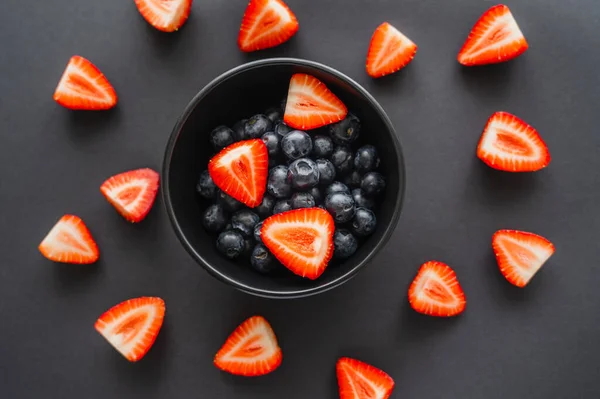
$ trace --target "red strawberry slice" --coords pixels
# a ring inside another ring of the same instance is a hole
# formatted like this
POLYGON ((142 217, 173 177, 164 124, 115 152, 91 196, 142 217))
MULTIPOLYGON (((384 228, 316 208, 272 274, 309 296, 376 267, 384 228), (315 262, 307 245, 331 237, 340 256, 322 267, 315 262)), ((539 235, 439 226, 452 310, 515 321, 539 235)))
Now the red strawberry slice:
POLYGON ((336 365, 336 370, 339 388, 340 399, 387 399, 390 395, 395 385, 394 380, 387 374, 381 370, 363 362, 345 357, 339 359, 336 365))
POLYGON ((159 187, 160 175, 152 169, 144 168, 122 173, 114 176, 105 181, 101 186, 100 190, 105 197, 117 210, 124 218, 133 223, 142 221, 147 215, 151 209, 155 200, 159 187))
POLYGON ((553 244, 545 238, 535 234, 527 232, 512 230, 499 230, 494 235, 492 241, 492 245, 501 272, 510 283, 518 287, 525 287, 542 266, 555 252, 555 248, 553 244))
POLYGON ((118 351, 127 359, 132 362, 138 361, 144 357, 154 343, 162 325, 165 312, 165 302, 159 297, 140 297, 123 302, 106 311, 95 323, 95 329, 118 351))
POLYGON ((316 78, 310 75, 298 73, 293 75, 290 82, 287 100, 284 115, 284 122, 289 126, 295 129, 309 130, 337 122, 345 118, 348 112, 346 107, 339 98, 334 95, 324 84, 316 78))
POLYGON ((534 128, 515 116, 505 112, 497 112, 490 117, 484 130, 477 149, 477 156, 485 163, 494 169, 511 172, 533 172, 548 166, 551 160, 550 154, 546 145, 538 133, 534 128))
POLYGON ((447 265, 443 263, 435 261, 429 261, 422 265, 411 285, 408 292, 409 301, 413 309, 420 313, 432 316, 445 317, 455 316, 463 312, 466 306, 466 299, 463 291, 457 279, 455 272, 447 265))
POLYGON ((135 3, 140 13, 147 22, 155 28, 161 31, 168 32, 172 32, 177 30, 185 23, 189 16, 192 4, 192 0, 135 0, 135 3))
POLYGON ((261 139, 253 139, 235 143, 223 149, 209 161, 209 173, 216 186, 232 197, 251 208, 258 206, 262 201, 265 192, 268 172, 268 154, 267 147, 261 139))
POLYGON ((72 215, 64 215, 54 226, 40 244, 38 248, 44 257, 55 262, 77 264, 90 264, 96 262, 99 257, 99 250, 87 227, 79 217, 72 215))
POLYGON ((253 316, 245 321, 229 336, 224 344, 215 356, 214 361, 215 366, 224 371, 235 375, 250 376, 261 376, 272 372, 279 367, 282 361, 282 352, 279 346, 275 335, 269 323, 261 316, 253 316))
POLYGON ((333 219, 327 211, 319 208, 303 208, 274 215, 265 220, 261 229, 261 237, 265 245, 281 263, 294 273, 313 280, 319 277, 325 270, 333 254, 333 236, 335 227, 333 219))
POLYGON ((115 91, 107 79, 98 68, 85 58, 75 55, 70 60, 55 90, 53 98, 59 104, 67 108, 74 110, 106 110, 114 107, 117 103, 117 96, 115 91))
POLYGON ((238 38, 238 46, 242 51, 249 52, 260 50, 277 46, 289 40, 299 30, 299 25, 295 16, 286 4, 280 0, 250 0, 243 17, 238 38))
POLYGON ((368 51, 366 65, 367 72, 372 78, 377 78, 397 72, 411 62, 417 51, 417 46, 409 39, 389 23, 383 22, 375 31, 372 37, 368 51))
POLYGON ((473 66, 491 64, 504 62, 517 57, 523 53, 528 49, 528 44, 512 14, 507 6, 503 5, 496 5, 484 13, 476 23, 459 53, 458 58, 459 63, 466 66, 473 66))

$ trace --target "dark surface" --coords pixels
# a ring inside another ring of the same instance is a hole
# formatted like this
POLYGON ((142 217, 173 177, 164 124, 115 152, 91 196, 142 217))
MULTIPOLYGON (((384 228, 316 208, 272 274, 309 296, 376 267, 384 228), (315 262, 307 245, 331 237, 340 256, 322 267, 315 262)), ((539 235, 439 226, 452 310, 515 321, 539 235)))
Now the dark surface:
POLYGON ((0 71, 0 130, 2 137, 0 303, 0 398, 336 398, 335 361, 340 356, 353 356, 385 369, 397 382, 393 398, 523 398, 532 399, 597 398, 600 391, 599 243, 600 219, 600 137, 597 126, 600 53, 600 5, 597 0, 525 0, 508 2, 530 44, 530 51, 509 64, 479 69, 461 69, 454 58, 473 23, 491 3, 479 0, 445 1, 288 1, 301 23, 299 34, 283 47, 247 56, 236 49, 237 32, 246 0, 205 0, 195 2, 190 20, 180 32, 170 35, 152 30, 138 14, 132 1, 4 0, 0 17, 0 71), (276 55, 302 57, 328 64, 362 83, 384 105, 404 143, 408 177, 406 204, 394 237, 367 268, 345 286, 306 300, 278 301, 255 298, 219 283, 195 264, 173 235, 161 200, 141 225, 130 225, 117 214, 99 193, 99 184, 112 174, 145 165, 159 170, 166 140, 181 110, 198 90, 225 70, 249 60, 276 55), (532 175, 509 175, 490 170, 474 157, 477 141, 487 118, 497 109, 515 113, 539 129, 554 158, 547 169, 532 175), (167 303, 166 321, 154 347, 139 364, 129 364, 96 333, 92 325, 99 315, 117 302, 140 295, 160 295, 167 303), (212 367, 212 358, 228 334, 247 317, 261 313, 272 323, 284 352, 284 362, 276 373, 260 379, 241 379, 222 374, 212 367), (421 263, 434 258, 454 266, 469 299, 466 314, 453 320, 430 319, 413 313, 407 304, 406 290, 421 263), (557 252, 524 291, 510 286, 498 272, 490 246, 491 234, 499 228, 519 228, 540 233, 556 243, 557 252), (51 95, 69 57, 76 53, 90 58, 111 79, 121 101, 114 111, 92 114, 70 112, 53 103, 51 95), (83 217, 101 247, 101 261, 95 266, 54 265, 42 258, 35 248, 56 220, 67 211, 83 217), (366 76, 363 63, 372 30, 387 19, 420 45, 415 60, 398 75, 375 82, 366 76))

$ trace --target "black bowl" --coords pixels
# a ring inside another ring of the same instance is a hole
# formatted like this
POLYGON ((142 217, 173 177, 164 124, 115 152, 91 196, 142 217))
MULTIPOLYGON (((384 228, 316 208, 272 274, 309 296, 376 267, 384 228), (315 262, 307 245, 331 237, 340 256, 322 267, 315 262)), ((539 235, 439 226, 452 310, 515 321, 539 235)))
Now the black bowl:
POLYGON ((176 234, 189 254, 214 277, 245 292, 264 297, 279 298, 292 298, 308 296, 329 290, 347 281, 369 262, 390 237, 399 219, 405 188, 405 166, 400 143, 389 119, 382 108, 368 92, 347 76, 325 65, 300 59, 278 58, 250 62, 226 72, 204 87, 190 102, 177 122, 168 141, 162 169, 162 189, 166 208, 176 234), (343 262, 333 262, 317 280, 304 279, 288 273, 266 276, 257 273, 248 265, 228 260, 218 253, 215 246, 215 237, 204 230, 201 223, 202 212, 208 203, 200 201, 194 189, 200 172, 207 168, 208 161, 213 154, 208 141, 208 136, 212 129, 223 124, 230 126, 239 120, 262 112, 271 106, 280 104, 287 94, 289 81, 293 73, 306 73, 317 77, 345 103, 349 110, 362 120, 362 132, 358 142, 374 144, 378 149, 381 160, 380 170, 387 179, 387 186, 377 210, 378 225, 376 231, 359 248, 353 256, 343 262))

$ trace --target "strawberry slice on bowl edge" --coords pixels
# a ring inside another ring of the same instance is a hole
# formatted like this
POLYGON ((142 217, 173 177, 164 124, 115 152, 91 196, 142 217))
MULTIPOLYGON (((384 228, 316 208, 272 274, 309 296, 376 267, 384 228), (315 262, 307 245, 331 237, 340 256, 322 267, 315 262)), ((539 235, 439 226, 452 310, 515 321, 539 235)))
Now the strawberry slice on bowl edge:
POLYGON ((227 339, 214 358, 214 363, 216 367, 223 371, 236 375, 251 377, 266 375, 277 369, 280 365, 282 361, 282 352, 278 344, 274 331, 268 322, 261 316, 253 316, 242 323, 227 339))
POLYGON ((95 325, 95 329, 120 353, 131 362, 136 362, 142 359, 153 345, 162 326, 165 312, 165 302, 159 297, 141 297, 125 301, 113 307, 100 316, 95 325))
POLYGON ((292 76, 289 87, 284 114, 284 122, 289 126, 295 129, 307 130, 314 129, 343 120, 348 113, 347 108, 342 101, 319 80, 313 76, 307 74, 297 73, 292 76))
POLYGON ((395 382, 387 373, 368 364, 352 358, 343 357, 338 360, 336 364, 336 371, 339 389, 339 393, 340 399, 387 399, 391 394, 395 386, 395 382))
POLYGON ((227 194, 251 208, 256 207, 261 204, 266 188, 268 172, 268 150, 262 139, 252 139, 235 143, 226 147, 211 159, 208 166, 209 173, 216 186, 227 194))
POLYGON ((287 41, 297 33, 299 25, 295 15, 283 1, 279 0, 251 0, 246 9, 242 21, 238 38, 238 45, 241 50, 245 52, 249 52, 261 50, 277 46, 287 41))
POLYGON ((150 211, 154 203, 159 188, 160 176, 156 171, 148 168, 142 168, 121 173, 109 178, 101 185, 100 190, 105 197, 125 219, 133 223, 141 222, 150 211))
POLYGON ((515 230, 499 230, 493 235, 492 244, 499 268, 504 277, 512 284, 520 288, 524 288, 545 263, 555 253, 555 247, 550 241, 543 237, 532 233, 515 230))
POLYGON ((325 271, 333 254, 333 236, 335 228, 333 217, 326 211, 319 208, 303 208, 277 214, 266 219, 263 223, 260 234, 264 244, 283 265, 295 274, 312 280, 316 279, 325 271))
POLYGON ((448 317, 455 316, 463 312, 466 307, 466 298, 464 292, 459 283, 455 272, 447 265, 441 262, 435 261, 430 261, 423 264, 419 270, 417 275, 409 287, 408 296, 411 307, 416 311, 426 315, 440 317, 448 317))
POLYGON ((546 144, 534 128, 516 116, 505 112, 496 112, 489 119, 485 127, 477 148, 477 156, 490 167, 498 170, 510 172, 533 172, 544 168, 550 164, 551 157, 546 144))
POLYGON ((107 110, 112 108, 118 103, 117 95, 114 89, 108 80, 100 70, 88 60, 75 54, 69 61, 54 92, 53 98, 57 103, 66 108, 74 110, 107 110))
POLYGON ((383 22, 375 31, 371 39, 367 55, 366 66, 367 73, 374 78, 379 78, 396 72, 408 65, 416 55, 417 47, 413 42, 389 23, 383 22))
POLYGON ((74 215, 64 215, 53 227, 39 245, 38 248, 44 257, 52 261, 60 263, 79 264, 91 264, 97 261, 99 257, 99 250, 97 245, 90 232, 82 220, 82 219, 74 215))
POLYGON ((511 60, 523 54, 528 48, 528 44, 516 21, 508 7, 504 5, 497 5, 492 7, 481 16, 472 29, 468 37, 460 51, 457 58, 459 63, 466 66, 476 66, 499 63, 511 60))
POLYGON ((165 32, 173 32, 181 28, 188 18, 191 11, 192 0, 135 0, 135 3, 141 15, 150 25, 159 30, 165 32))

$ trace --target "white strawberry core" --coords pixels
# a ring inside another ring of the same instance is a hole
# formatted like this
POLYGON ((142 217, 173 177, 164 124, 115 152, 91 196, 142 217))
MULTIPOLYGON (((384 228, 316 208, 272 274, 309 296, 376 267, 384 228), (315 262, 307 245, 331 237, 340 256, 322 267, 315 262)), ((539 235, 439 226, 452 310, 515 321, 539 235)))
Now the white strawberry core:
POLYGON ((306 265, 318 268, 327 254, 328 248, 323 237, 328 237, 328 227, 323 225, 307 222, 297 221, 279 224, 275 224, 270 227, 268 231, 269 236, 274 238, 279 244, 281 251, 290 256, 301 259, 306 265), (291 248, 286 245, 287 240, 285 237, 296 229, 299 231, 313 231, 309 234, 314 237, 311 243, 300 251, 296 248, 291 248), (300 252, 307 253, 311 255, 304 255, 300 252))
MULTIPOLYGON (((475 59, 482 53, 487 52, 492 48, 497 48, 501 49, 505 45, 522 39, 523 35, 516 21, 511 13, 508 12, 503 15, 495 18, 492 24, 489 24, 486 28, 487 34, 482 35, 472 46, 473 49, 478 49, 468 54, 469 58, 475 59), (499 41, 499 37, 502 37, 499 41)), ((498 53, 498 59, 500 60, 504 58, 506 54, 498 53)))
POLYGON ((106 193, 112 200, 113 205, 114 205, 127 213, 130 213, 136 209, 142 201, 145 201, 146 193, 148 189, 148 182, 142 179, 137 180, 132 180, 125 183, 119 183, 118 185, 108 188, 106 193), (120 199, 120 193, 128 191, 136 188, 141 190, 134 200, 125 204, 120 199))
POLYGON ((259 322, 251 331, 237 332, 237 338, 239 341, 229 350, 223 356, 222 360, 228 362, 237 362, 246 363, 254 365, 257 362, 269 360, 278 350, 278 346, 276 338, 271 329, 259 322), (252 351, 252 356, 248 356, 248 351, 252 351))
POLYGON ((362 374, 348 367, 344 367, 343 370, 348 376, 347 380, 351 388, 354 393, 354 398, 359 398, 364 397, 364 389, 356 384, 357 380, 362 384, 370 387, 375 395, 372 399, 384 399, 388 393, 388 391, 380 386, 376 384, 362 374))
MULTIPOLYGON (((282 25, 283 27, 292 21, 292 17, 286 8, 278 2, 273 0, 270 0, 267 5, 263 8, 261 13, 256 17, 255 21, 261 21, 266 14, 272 12, 276 13, 279 17, 279 19, 276 24, 271 25, 269 30, 263 31, 260 35, 254 36, 254 31, 258 28, 264 29, 264 26, 261 24, 255 24, 252 28, 248 33, 247 37, 252 39, 253 42, 259 41, 263 36, 270 35, 274 31, 278 31, 282 25)), ((248 45, 248 40, 243 44, 248 45)))
POLYGON ((515 239, 509 236, 502 236, 497 243, 504 248, 504 241, 510 241, 513 245, 510 247, 522 247, 523 251, 515 250, 506 250, 505 248, 504 255, 508 258, 510 266, 518 268, 518 274, 527 284, 549 258, 553 255, 553 250, 551 246, 542 246, 531 243, 525 242, 523 238, 515 239))
POLYGON ((542 148, 533 140, 528 131, 528 127, 521 126, 513 123, 509 125, 505 124, 502 120, 493 120, 488 126, 482 138, 480 145, 481 150, 494 158, 492 161, 493 164, 505 162, 508 157, 514 165, 518 165, 524 162, 537 161, 543 157, 542 148), (516 136, 526 148, 515 145, 511 145, 511 136, 516 136))
POLYGON ((186 1, 178 0, 151 0, 146 2, 146 6, 160 19, 159 25, 167 27, 178 21, 182 18, 187 6, 186 1))
POLYGON ((81 236, 78 226, 81 222, 67 221, 69 222, 59 222, 53 227, 41 243, 41 245, 49 249, 48 254, 49 257, 55 257, 60 262, 63 258, 63 254, 76 251, 84 256, 94 256, 95 254, 86 241, 81 236), (71 243, 71 241, 76 241, 79 245, 75 248, 71 243))

